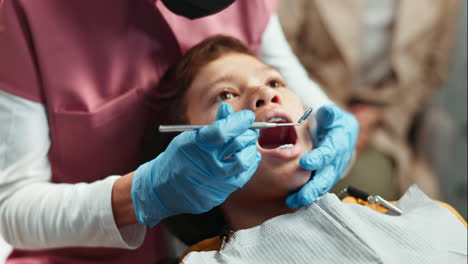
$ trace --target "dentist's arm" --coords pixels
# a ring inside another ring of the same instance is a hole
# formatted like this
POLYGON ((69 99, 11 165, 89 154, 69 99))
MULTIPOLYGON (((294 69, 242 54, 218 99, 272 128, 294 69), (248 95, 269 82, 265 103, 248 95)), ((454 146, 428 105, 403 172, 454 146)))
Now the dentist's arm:
POLYGON ((112 247, 134 249, 141 245, 145 236, 146 228, 142 225, 128 225, 120 228, 116 225, 112 209, 112 191, 114 183, 120 176, 110 176, 102 180, 91 183, 65 184, 51 183, 52 173, 47 155, 50 147, 49 130, 46 113, 43 105, 0 90, 0 235, 15 248, 26 249, 41 249, 54 247, 75 246, 87 246, 112 247))
POLYGON ((286 201, 288 207, 295 208, 314 202, 317 198, 330 190, 345 173, 353 156, 359 129, 358 123, 354 116, 343 110, 333 103, 320 88, 317 84, 313 82, 291 49, 283 33, 277 15, 273 15, 263 35, 261 50, 261 57, 264 62, 279 69, 288 85, 302 100, 305 106, 313 108, 317 121, 317 125, 310 121, 312 135, 316 148, 302 157, 300 163, 301 167, 316 172, 313 178, 297 192, 289 196, 286 201))

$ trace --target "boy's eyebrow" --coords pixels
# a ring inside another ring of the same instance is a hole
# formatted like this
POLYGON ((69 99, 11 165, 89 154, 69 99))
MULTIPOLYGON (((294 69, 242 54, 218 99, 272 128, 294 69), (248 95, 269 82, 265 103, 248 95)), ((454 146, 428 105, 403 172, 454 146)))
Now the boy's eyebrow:
POLYGON ((257 68, 255 71, 256 74, 269 73, 275 73, 273 74, 278 75, 274 77, 278 77, 282 79, 284 78, 280 71, 276 68, 272 66, 265 64, 261 65, 263 66, 257 68))
POLYGON ((264 63, 262 67, 259 67, 259 68, 258 72, 265 71, 273 71, 281 75, 280 71, 276 68, 272 66, 265 64, 264 63))
MULTIPOLYGON (((226 74, 228 75, 221 76, 220 78, 216 79, 208 84, 207 87, 209 88, 219 83, 226 82, 235 82, 236 80, 235 76, 231 74, 226 74)), ((264 72, 274 72, 282 76, 279 70, 276 69, 276 68, 266 64, 263 64, 263 65, 259 67, 255 70, 255 74, 261 73, 264 72)))
POLYGON ((215 85, 219 83, 226 82, 234 82, 235 80, 235 76, 230 74, 227 74, 211 82, 207 85, 208 88, 213 87, 215 85))

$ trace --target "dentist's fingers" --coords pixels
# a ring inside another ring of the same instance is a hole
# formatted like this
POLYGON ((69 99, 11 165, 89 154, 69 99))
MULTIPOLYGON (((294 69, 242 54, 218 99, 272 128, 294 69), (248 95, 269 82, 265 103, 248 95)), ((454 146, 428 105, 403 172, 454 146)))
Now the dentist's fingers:
POLYGON ((343 133, 344 131, 340 129, 335 129, 330 131, 319 144, 318 147, 307 153, 302 156, 300 162, 300 166, 305 169, 312 171, 320 169, 332 163, 341 152, 342 151, 340 145, 345 140, 343 133))
POLYGON ((225 166, 229 172, 228 178, 224 179, 231 184, 239 188, 246 184, 256 171, 260 163, 261 159, 261 155, 258 151, 256 145, 250 145, 241 151, 235 154, 229 159, 225 162, 225 166))
POLYGON ((224 102, 220 104, 217 111, 216 120, 218 120, 223 119, 227 117, 234 112, 230 104, 224 102))
POLYGON ((227 143, 223 145, 221 152, 220 150, 220 154, 218 157, 223 160, 227 157, 229 157, 233 154, 240 151, 241 150, 250 145, 256 145, 258 140, 259 135, 259 131, 250 129, 248 130, 242 134, 236 137, 227 143))
POLYGON ((290 208, 298 208, 310 204, 314 202, 321 196, 330 190, 334 184, 336 180, 334 173, 333 167, 328 166, 323 169, 318 171, 311 180, 304 185, 300 190, 288 196, 286 200, 286 205, 290 208))
POLYGON ((201 128, 198 132, 197 138, 200 143, 209 145, 212 144, 224 144, 228 142, 232 139, 242 134, 250 128, 253 123, 255 119, 255 115, 252 111, 248 110, 244 110, 231 114, 225 118, 216 121, 212 124, 208 126, 201 128))
POLYGON ((317 121, 317 125, 321 128, 323 128, 327 129, 331 127, 335 121, 335 119, 340 115, 336 112, 339 110, 332 105, 327 105, 319 108, 319 109, 316 116, 317 121))

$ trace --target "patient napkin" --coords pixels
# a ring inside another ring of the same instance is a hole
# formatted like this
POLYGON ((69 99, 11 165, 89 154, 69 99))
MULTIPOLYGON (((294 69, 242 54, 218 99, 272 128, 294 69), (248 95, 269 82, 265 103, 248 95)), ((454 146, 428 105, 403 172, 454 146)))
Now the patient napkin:
POLYGON ((404 213, 400 216, 379 213, 363 205, 342 203, 334 194, 325 194, 317 202, 303 208, 295 213, 275 217, 256 227, 237 231, 221 251, 192 252, 183 259, 185 264, 201 264, 230 263, 237 264, 253 263, 257 264, 324 263, 409 263, 467 263, 467 230, 454 214, 429 198, 415 186, 412 186, 396 204, 404 213))

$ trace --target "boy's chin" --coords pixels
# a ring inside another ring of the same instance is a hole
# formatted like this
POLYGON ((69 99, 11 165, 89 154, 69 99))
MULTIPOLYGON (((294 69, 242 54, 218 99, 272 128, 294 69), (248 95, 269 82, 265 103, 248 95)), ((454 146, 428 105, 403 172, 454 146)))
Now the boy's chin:
POLYGON ((291 184, 289 190, 290 192, 294 192, 297 191, 305 185, 311 178, 311 172, 304 169, 300 168, 294 175, 291 179, 291 184))
POLYGON ((229 199, 241 200, 243 201, 252 202, 256 200, 271 201, 282 201, 281 204, 285 206, 285 199, 291 194, 301 189, 311 178, 311 172, 303 170, 292 175, 291 173, 287 178, 283 175, 270 173, 269 176, 263 175, 254 175, 250 181, 243 187, 234 192, 229 199))
POLYGON ((270 186, 272 190, 277 190, 277 194, 288 195, 302 188, 311 178, 311 172, 300 168, 295 169, 289 172, 285 171, 282 173, 271 173, 269 178, 266 179, 266 185, 270 186))

